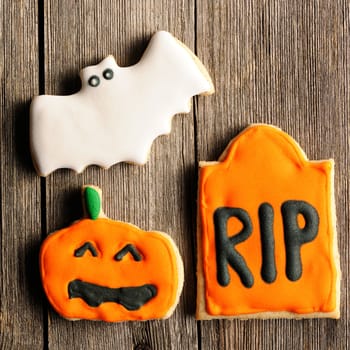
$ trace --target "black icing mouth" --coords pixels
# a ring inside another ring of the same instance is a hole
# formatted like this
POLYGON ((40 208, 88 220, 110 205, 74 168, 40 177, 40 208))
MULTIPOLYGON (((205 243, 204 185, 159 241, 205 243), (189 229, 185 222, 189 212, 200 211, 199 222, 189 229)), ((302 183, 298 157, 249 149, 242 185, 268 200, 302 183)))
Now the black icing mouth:
POLYGON ((132 311, 137 310, 157 295, 157 288, 151 284, 147 284, 136 287, 130 287, 112 288, 101 286, 76 279, 70 282, 68 286, 68 290, 69 298, 82 298, 90 307, 96 307, 105 302, 114 302, 122 305, 128 310, 132 311))

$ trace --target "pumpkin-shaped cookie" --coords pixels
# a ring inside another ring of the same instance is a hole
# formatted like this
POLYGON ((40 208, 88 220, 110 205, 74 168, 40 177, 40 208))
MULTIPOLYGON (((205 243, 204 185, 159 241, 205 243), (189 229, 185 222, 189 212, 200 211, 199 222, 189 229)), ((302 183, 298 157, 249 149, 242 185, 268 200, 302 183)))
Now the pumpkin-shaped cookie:
POLYGON ((111 322, 131 320, 144 320, 170 317, 177 305, 183 284, 183 264, 177 248, 173 241, 167 234, 160 232, 146 232, 131 224, 109 219, 103 213, 101 207, 101 190, 92 186, 84 186, 83 193, 85 208, 89 218, 85 218, 74 223, 67 228, 58 231, 48 236, 42 245, 40 253, 40 268, 43 286, 46 294, 51 304, 60 315, 68 319, 80 319, 101 320, 111 322))

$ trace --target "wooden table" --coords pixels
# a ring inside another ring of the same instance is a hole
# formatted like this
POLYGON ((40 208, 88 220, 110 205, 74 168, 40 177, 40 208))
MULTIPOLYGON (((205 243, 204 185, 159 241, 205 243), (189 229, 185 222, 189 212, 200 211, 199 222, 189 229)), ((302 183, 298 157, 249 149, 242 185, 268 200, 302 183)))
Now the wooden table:
POLYGON ((349 0, 294 1, 290 0, 253 1, 169 0, 121 1, 113 0, 86 1, 0 0, 2 30, 0 34, 1 128, 1 349, 306 349, 349 349, 349 187, 350 39, 349 0), (342 274, 341 320, 196 321, 194 317, 195 305, 195 253, 197 166, 199 160, 216 160, 230 139, 250 123, 271 123, 280 127, 298 140, 310 159, 334 158, 336 163, 335 187, 342 274), (171 134, 157 139, 151 150, 149 162, 142 167, 119 163, 108 170, 90 167, 80 175, 68 170, 59 170, 45 178, 39 178, 33 169, 29 149, 29 107, 32 96, 39 94, 64 94, 76 92, 79 88, 78 72, 81 68, 98 62, 109 54, 113 54, 120 65, 131 65, 139 60, 152 33, 159 29, 168 30, 195 51, 211 73, 216 89, 215 96, 194 98, 191 114, 175 116, 171 134), (169 320, 138 323, 109 324, 85 321, 69 322, 59 317, 48 305, 41 288, 38 269, 38 252, 41 240, 49 233, 65 226, 81 217, 80 186, 87 183, 92 183, 103 188, 105 211, 110 217, 131 222, 145 229, 155 229, 168 232, 178 244, 185 263, 185 286, 178 308, 169 320))

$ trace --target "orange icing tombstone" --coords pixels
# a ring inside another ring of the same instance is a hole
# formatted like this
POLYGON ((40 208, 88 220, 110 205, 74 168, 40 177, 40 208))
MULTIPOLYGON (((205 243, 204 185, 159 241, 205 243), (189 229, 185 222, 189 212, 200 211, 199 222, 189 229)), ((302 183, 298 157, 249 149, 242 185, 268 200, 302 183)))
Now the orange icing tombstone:
POLYGON ((333 161, 309 161, 297 143, 289 136, 276 127, 265 125, 254 125, 247 128, 231 142, 218 162, 200 163, 199 198, 199 209, 200 229, 197 234, 199 239, 197 318, 202 319, 229 317, 253 318, 290 317, 296 318, 309 317, 339 317, 339 282, 340 278, 339 261, 336 239, 333 193, 333 161))
POLYGON ((56 232, 48 236, 42 245, 40 253, 40 268, 44 290, 51 304, 60 315, 68 319, 81 319, 100 320, 112 322, 128 320, 143 320, 169 317, 174 310, 179 299, 183 284, 183 264, 177 248, 169 236, 160 232, 146 232, 130 224, 106 218, 101 209, 101 191, 97 188, 89 186, 83 188, 85 208, 90 218, 83 219, 74 223, 69 227, 56 232))

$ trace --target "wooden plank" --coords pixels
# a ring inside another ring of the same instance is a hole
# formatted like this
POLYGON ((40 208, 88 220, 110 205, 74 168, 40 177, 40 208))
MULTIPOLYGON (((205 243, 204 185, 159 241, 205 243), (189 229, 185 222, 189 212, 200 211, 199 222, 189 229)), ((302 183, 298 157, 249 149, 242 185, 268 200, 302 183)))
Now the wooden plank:
POLYGON ((213 98, 200 100, 196 121, 198 156, 199 160, 216 160, 230 140, 250 123, 270 123, 280 127, 294 137, 300 144, 310 159, 334 158, 336 163, 335 185, 342 277, 341 320, 316 320, 294 321, 280 320, 258 321, 202 321, 200 328, 202 349, 344 349, 349 348, 349 279, 349 234, 349 175, 349 78, 350 74, 349 59, 350 55, 349 32, 349 5, 347 1, 314 1, 310 2, 274 1, 251 1, 240 0, 219 2, 197 1, 197 41, 198 53, 212 74, 217 93, 213 98))
MULTIPOLYGON (((169 320, 132 323, 109 324, 88 321, 70 322, 62 319, 53 312, 49 314, 48 344, 50 349, 79 349, 83 348, 96 349, 197 349, 197 328, 193 315, 195 297, 193 287, 194 283, 193 234, 194 224, 193 219, 195 192, 193 159, 194 151, 193 115, 174 117, 172 132, 169 136, 158 138, 152 148, 149 162, 143 167, 124 164, 118 164, 106 171, 96 167, 90 167, 79 176, 68 170, 59 170, 46 179, 47 203, 47 231, 51 232, 67 225, 81 216, 80 191, 81 184, 92 183, 103 188, 105 211, 109 217, 133 223, 146 230, 154 229, 168 232, 177 243, 184 259, 186 284, 180 303, 175 313, 169 320)), ((46 93, 56 94, 73 93, 79 88, 78 71, 85 66, 97 63, 109 54, 114 54, 119 64, 124 66, 136 63, 145 49, 152 33, 159 29, 166 29, 194 49, 194 1, 151 1, 139 2, 111 1, 83 1, 78 3, 69 1, 45 1, 45 69, 46 93)))
POLYGON ((43 330, 43 311, 41 286, 38 269, 38 252, 41 236, 40 180, 33 168, 30 156, 28 135, 29 117, 29 104, 32 96, 38 93, 39 84, 38 67, 38 44, 37 1, 1 1, 0 59, 1 101, 0 107, 1 157, 0 167, 1 171, 1 237, 0 264, 1 268, 0 287, 0 349, 36 349, 43 348, 44 339, 43 330))

